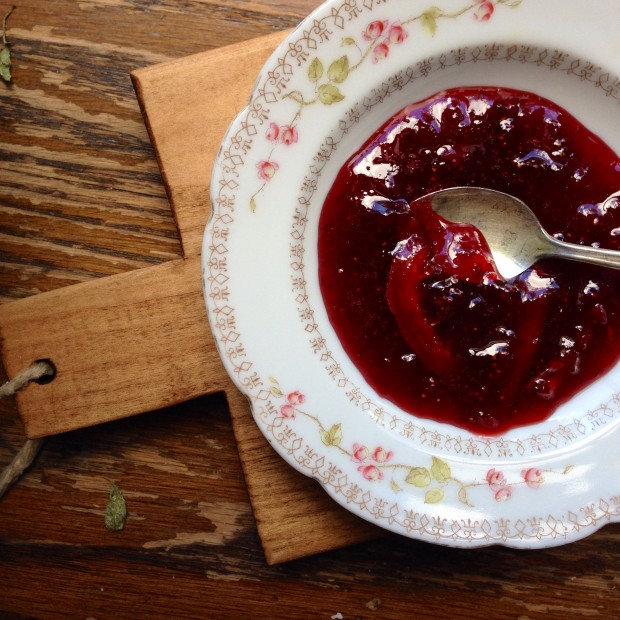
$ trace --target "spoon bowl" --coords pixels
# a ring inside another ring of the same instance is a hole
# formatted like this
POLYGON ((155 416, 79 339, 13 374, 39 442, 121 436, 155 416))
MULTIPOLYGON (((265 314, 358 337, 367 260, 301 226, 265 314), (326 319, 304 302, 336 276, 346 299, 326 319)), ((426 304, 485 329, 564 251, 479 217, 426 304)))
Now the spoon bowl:
MULTIPOLYGON (((538 260, 544 258, 562 258, 570 260, 586 262, 620 270, 620 251, 601 249, 559 241, 547 233, 541 226, 536 216, 524 202, 513 196, 499 191, 478 187, 455 187, 433 192, 418 200, 430 200, 433 210, 442 217, 452 222, 473 224, 482 233, 487 243, 499 274, 506 279, 513 278, 530 267, 538 260)), ((616 194, 609 199, 618 199, 616 194)))

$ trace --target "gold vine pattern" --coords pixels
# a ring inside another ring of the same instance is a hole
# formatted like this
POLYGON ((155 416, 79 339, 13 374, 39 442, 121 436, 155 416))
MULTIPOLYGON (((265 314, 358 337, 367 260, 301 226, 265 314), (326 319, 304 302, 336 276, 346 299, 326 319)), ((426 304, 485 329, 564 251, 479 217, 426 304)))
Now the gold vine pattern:
POLYGON ((475 0, 454 11, 446 11, 435 6, 430 7, 404 20, 392 21, 384 19, 377 19, 370 21, 358 37, 346 36, 341 39, 341 47, 353 50, 327 62, 315 55, 309 63, 305 72, 311 91, 309 96, 299 89, 292 90, 282 95, 281 99, 295 102, 296 108, 290 120, 283 125, 269 118, 265 138, 271 145, 269 154, 256 163, 257 173, 262 185, 250 196, 250 210, 255 213, 257 206, 257 198, 264 190, 280 169, 281 165, 273 156, 278 146, 290 147, 299 141, 299 135, 296 124, 301 117, 304 108, 318 104, 330 106, 344 100, 343 86, 352 74, 369 60, 376 64, 389 58, 391 47, 403 44, 409 35, 408 27, 417 21, 429 36, 434 36, 441 20, 456 19, 470 12, 474 19, 481 22, 490 20, 497 4, 514 8, 521 4, 521 0, 475 0))
POLYGON ((323 445, 338 452, 352 462, 362 478, 371 482, 380 482, 388 475, 391 490, 396 494, 401 492, 404 485, 424 492, 423 498, 424 504, 439 504, 445 500, 447 487, 455 487, 457 500, 468 507, 474 507, 468 492, 475 487, 488 487, 495 501, 506 501, 511 499, 515 488, 522 486, 532 489, 539 489, 544 483, 547 475, 567 476, 573 469, 572 465, 565 466, 560 472, 552 470, 544 470, 531 464, 520 471, 518 478, 507 478, 504 472, 494 467, 487 470, 484 479, 466 482, 454 476, 449 462, 437 456, 431 456, 430 463, 414 464, 396 461, 394 452, 380 445, 370 446, 355 441, 347 443, 344 436, 345 430, 342 423, 334 423, 328 427, 323 424, 319 416, 309 412, 302 406, 306 401, 306 395, 298 389, 285 394, 276 378, 269 376, 269 393, 281 402, 271 410, 283 419, 294 420, 298 417, 303 417, 311 421, 316 426, 320 440, 323 445))

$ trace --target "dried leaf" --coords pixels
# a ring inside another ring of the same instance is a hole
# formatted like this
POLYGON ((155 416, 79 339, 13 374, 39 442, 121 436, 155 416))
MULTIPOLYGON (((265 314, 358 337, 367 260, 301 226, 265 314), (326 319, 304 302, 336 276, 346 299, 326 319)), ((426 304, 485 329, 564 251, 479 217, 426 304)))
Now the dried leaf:
POLYGON ((127 510, 126 503, 121 490, 115 483, 111 483, 109 499, 105 509, 105 525, 108 530, 113 531, 118 531, 123 530, 127 514, 127 510))
POLYGON ((6 37, 6 25, 9 17, 16 7, 14 5, 4 16, 2 20, 2 43, 3 47, 0 51, 0 76, 5 82, 9 83, 12 78, 10 69, 12 64, 10 51, 6 37))
POLYGON ((378 610, 382 603, 382 600, 379 598, 374 598, 366 603, 366 606, 369 610, 374 611, 378 610))
POLYGON ((425 487, 429 485, 431 481, 431 475, 428 469, 421 467, 413 467, 409 472, 406 477, 405 481, 409 484, 413 485, 414 487, 421 488, 425 487))
POLYGON ((11 77, 10 66, 11 68, 11 61, 10 52, 8 47, 4 47, 0 52, 0 77, 6 82, 10 82, 12 78, 11 77))
POLYGON ((344 99, 344 97, 341 93, 337 87, 331 84, 322 84, 318 90, 318 96, 321 103, 328 105, 338 102, 344 99))

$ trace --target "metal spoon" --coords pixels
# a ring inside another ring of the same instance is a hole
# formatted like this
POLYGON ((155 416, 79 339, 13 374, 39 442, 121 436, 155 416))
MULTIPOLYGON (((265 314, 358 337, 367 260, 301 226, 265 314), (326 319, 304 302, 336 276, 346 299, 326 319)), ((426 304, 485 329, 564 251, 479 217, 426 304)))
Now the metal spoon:
POLYGON ((524 202, 506 193, 479 187, 455 187, 431 193, 421 199, 430 199, 433 210, 446 219, 453 222, 472 224, 480 230, 488 244, 499 274, 507 280, 523 272, 539 259, 549 257, 562 258, 590 263, 620 270, 620 251, 601 249, 558 241, 543 230, 536 216, 524 202))

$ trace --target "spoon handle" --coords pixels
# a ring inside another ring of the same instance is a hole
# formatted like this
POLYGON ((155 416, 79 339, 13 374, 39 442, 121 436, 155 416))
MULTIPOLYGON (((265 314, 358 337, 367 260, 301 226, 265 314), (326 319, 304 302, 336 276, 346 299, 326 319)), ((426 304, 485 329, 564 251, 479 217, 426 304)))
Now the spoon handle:
POLYGON ((553 255, 558 256, 570 260, 585 262, 614 269, 620 269, 620 251, 596 248, 558 241, 549 235, 548 239, 553 247, 553 255))

